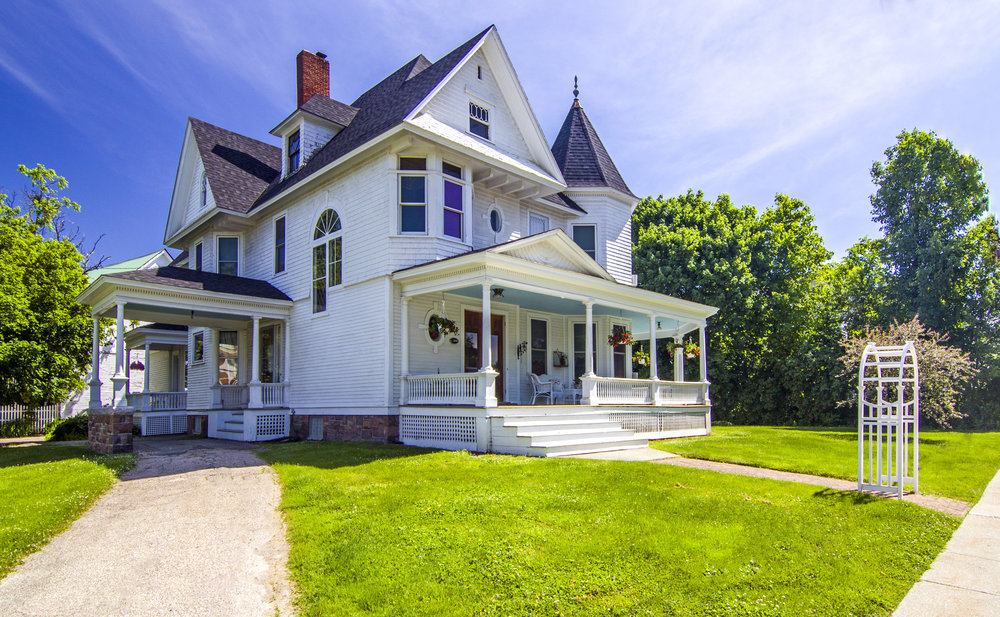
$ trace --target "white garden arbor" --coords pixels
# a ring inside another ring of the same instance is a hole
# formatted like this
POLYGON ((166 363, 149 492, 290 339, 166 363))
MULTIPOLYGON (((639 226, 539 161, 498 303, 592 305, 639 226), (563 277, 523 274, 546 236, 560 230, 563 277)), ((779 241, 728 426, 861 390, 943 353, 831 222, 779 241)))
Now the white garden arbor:
POLYGON ((858 491, 894 492, 901 498, 908 483, 915 494, 918 490, 919 468, 919 367, 914 341, 908 341, 902 346, 881 346, 870 342, 862 353, 858 381, 859 407, 858 430, 858 491))

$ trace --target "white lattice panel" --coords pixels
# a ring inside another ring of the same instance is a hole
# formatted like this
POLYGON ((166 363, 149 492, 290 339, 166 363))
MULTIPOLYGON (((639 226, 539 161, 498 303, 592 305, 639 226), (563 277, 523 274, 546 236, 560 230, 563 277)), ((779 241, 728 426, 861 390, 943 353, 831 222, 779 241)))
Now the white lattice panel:
POLYGON ((706 429, 706 415, 700 412, 687 413, 683 412, 663 413, 649 412, 647 413, 613 413, 609 414, 611 421, 620 422, 625 430, 631 430, 637 433, 655 433, 672 431, 706 429))
POLYGON ((285 416, 282 414, 262 414, 257 416, 256 421, 256 438, 259 439, 271 437, 280 437, 285 435, 285 416))
POLYGON ((171 418, 168 416, 154 416, 145 418, 143 435, 164 435, 171 434, 171 418))
POLYGON ((436 416, 402 415, 400 419, 400 437, 402 441, 442 441, 467 443, 472 445, 476 444, 476 436, 475 417, 452 417, 436 416))
POLYGON ((172 427, 172 433, 176 434, 183 433, 187 432, 187 420, 186 415, 175 415, 171 417, 172 427))

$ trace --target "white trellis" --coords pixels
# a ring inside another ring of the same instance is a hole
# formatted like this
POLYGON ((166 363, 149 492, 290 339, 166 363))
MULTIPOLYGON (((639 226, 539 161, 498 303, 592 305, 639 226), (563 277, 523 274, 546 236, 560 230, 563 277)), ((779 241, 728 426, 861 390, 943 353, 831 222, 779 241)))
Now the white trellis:
POLYGON ((880 346, 869 342, 862 355, 859 369, 858 478, 858 491, 869 490, 884 492, 895 492, 901 498, 906 484, 912 485, 913 492, 917 492, 919 471, 919 376, 918 361, 913 341, 908 341, 903 346, 880 346))

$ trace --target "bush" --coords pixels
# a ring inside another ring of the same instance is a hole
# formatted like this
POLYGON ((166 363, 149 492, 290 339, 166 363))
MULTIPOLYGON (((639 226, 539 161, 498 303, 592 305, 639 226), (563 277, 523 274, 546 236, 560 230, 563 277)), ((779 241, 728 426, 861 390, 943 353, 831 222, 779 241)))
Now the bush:
POLYGON ((49 423, 46 427, 46 441, 65 441, 86 440, 88 436, 88 417, 85 413, 68 418, 56 419, 49 423))
POLYGON ((13 419, 0 424, 0 437, 8 438, 29 436, 33 434, 33 420, 25 417, 13 419))

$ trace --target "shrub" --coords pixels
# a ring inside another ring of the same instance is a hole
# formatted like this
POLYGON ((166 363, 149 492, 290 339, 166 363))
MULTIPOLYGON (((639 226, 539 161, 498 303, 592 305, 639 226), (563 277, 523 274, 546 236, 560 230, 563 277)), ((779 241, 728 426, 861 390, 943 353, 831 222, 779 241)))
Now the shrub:
POLYGON ((6 421, 0 425, 0 437, 10 438, 11 437, 21 437, 28 436, 33 434, 33 420, 26 417, 22 417, 6 421))
MULTIPOLYGON (((968 354, 958 348, 947 344, 949 337, 925 327, 916 316, 912 321, 901 324, 897 322, 888 328, 869 327, 863 335, 845 339, 842 344, 846 352, 840 358, 845 369, 842 375, 856 379, 863 350, 870 341, 880 345, 901 345, 908 341, 915 341, 919 371, 920 399, 920 412, 922 417, 939 426, 947 428, 954 422, 963 418, 964 414, 957 407, 958 398, 979 372, 968 354)), ((857 406, 857 389, 852 389, 850 397, 840 403, 846 406, 857 406)))
POLYGON ((64 441, 85 440, 88 436, 88 417, 85 413, 68 418, 55 419, 46 426, 46 440, 51 441, 64 441))

